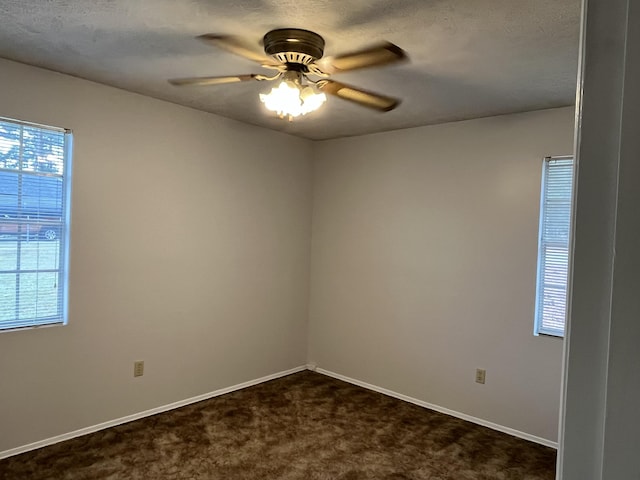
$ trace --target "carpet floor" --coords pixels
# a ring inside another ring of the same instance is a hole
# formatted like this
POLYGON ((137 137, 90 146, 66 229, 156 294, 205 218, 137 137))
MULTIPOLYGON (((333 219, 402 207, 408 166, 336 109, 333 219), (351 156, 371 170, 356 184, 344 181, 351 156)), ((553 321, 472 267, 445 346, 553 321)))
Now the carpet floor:
POLYGON ((554 477, 556 455, 554 450, 449 416, 435 412, 316 373, 305 371, 185 407, 70 440, 0 461, 0 480, 66 479, 71 480, 121 479, 258 480, 550 480, 554 477))

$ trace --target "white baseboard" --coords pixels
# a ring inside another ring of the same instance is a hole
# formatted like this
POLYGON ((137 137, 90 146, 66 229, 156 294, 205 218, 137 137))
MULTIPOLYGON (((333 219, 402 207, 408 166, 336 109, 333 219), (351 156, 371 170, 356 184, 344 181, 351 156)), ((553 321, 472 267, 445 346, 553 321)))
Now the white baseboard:
POLYGON ((306 367, 316 372, 322 374, 392 397, 435 411, 455 417, 498 431, 539 444, 556 449, 558 448, 558 443, 550 440, 523 432, 466 414, 455 411, 436 405, 402 394, 358 380, 330 371, 318 367, 314 364, 306 367))
POLYGON ((302 371, 307 369, 307 365, 276 373, 228 387, 179 401, 102 423, 52 437, 32 443, 0 452, 0 459, 6 458, 77 437, 126 423, 146 417, 178 408, 252 386, 268 381, 302 371))

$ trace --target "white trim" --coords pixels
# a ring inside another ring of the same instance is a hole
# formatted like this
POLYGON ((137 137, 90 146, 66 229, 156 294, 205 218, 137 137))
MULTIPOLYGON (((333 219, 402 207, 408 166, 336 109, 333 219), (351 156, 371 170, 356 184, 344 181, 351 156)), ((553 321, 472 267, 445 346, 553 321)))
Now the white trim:
POLYGON ((9 457, 71 439, 153 415, 165 412, 191 404, 239 390, 265 382, 306 370, 307 366, 305 365, 276 373, 228 387, 151 409, 70 432, 0 452, 0 459, 9 457))
MULTIPOLYGON (((558 443, 550 440, 523 432, 466 414, 455 411, 436 405, 402 394, 380 387, 320 368, 315 366, 315 372, 331 377, 389 396, 432 410, 465 420, 485 427, 539 444, 556 449, 558 448, 558 443)), ((311 370, 310 366, 307 367, 311 370)))

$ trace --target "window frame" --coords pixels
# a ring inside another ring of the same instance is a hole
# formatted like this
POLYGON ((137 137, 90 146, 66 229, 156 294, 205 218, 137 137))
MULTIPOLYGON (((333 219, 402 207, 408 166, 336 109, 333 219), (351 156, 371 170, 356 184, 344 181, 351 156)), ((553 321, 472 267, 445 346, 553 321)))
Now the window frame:
MULTIPOLYGON (((36 123, 0 116, 0 121, 22 127, 27 127, 61 133, 64 137, 63 154, 63 173, 55 175, 35 174, 31 170, 21 174, 22 169, 0 168, 1 171, 18 175, 18 182, 22 182, 21 175, 25 174, 43 178, 61 178, 62 182, 60 238, 61 245, 59 247, 58 283, 63 291, 58 296, 58 309, 61 314, 50 317, 51 321, 45 320, 46 317, 33 318, 29 323, 25 322, 24 325, 12 325, 5 327, 0 321, 0 333, 68 325, 69 269, 71 210, 73 147, 73 133, 70 129, 36 123)), ((22 158, 23 141, 21 138, 20 147, 20 155, 22 158)), ((20 323, 19 319, 14 319, 5 323, 20 323)), ((18 233, 18 243, 23 241, 18 233)), ((41 269, 35 269, 37 273, 41 269)))
POLYGON ((569 305, 569 291, 571 262, 572 240, 573 233, 572 230, 575 201, 576 167, 575 155, 545 156, 542 163, 538 232, 538 239, 536 279, 534 326, 533 334, 536 336, 543 336, 557 338, 564 338, 566 331, 567 316, 569 305), (562 331, 552 329, 544 328, 543 323, 540 298, 543 294, 544 287, 541 275, 543 266, 543 259, 542 252, 545 241, 544 236, 545 203, 547 191, 547 171, 552 160, 571 160, 572 173, 571 180, 570 207, 569 230, 567 242, 567 249, 568 253, 567 264, 567 282, 565 286, 565 298, 564 319, 562 331))

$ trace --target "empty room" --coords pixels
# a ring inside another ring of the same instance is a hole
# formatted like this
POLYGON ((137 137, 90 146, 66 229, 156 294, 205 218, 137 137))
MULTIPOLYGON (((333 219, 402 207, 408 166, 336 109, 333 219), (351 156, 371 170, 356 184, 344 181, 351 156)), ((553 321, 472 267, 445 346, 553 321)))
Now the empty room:
MULTIPOLYGON (((636 304, 625 304, 624 268, 612 269, 610 250, 624 255, 625 214, 624 191, 635 192, 630 184, 613 180, 632 153, 623 93, 614 111, 610 99, 633 80, 629 57, 589 48, 581 1, 496 0, 297 2, 285 0, 213 1, 19 1, 0 4, 0 479, 393 479, 432 480, 637 478, 615 475, 626 449, 608 450, 606 441, 630 435, 606 409, 620 401, 620 413, 633 397, 616 389, 617 360, 636 331, 622 329, 636 304), (596 154, 611 161, 590 167, 596 154), (603 121, 619 117, 616 131, 603 121), (583 476, 587 468, 602 476, 583 476)), ((615 46, 633 32, 603 28, 620 10, 593 13, 594 43, 615 46)), ((628 382, 627 361, 618 374, 628 382)))

